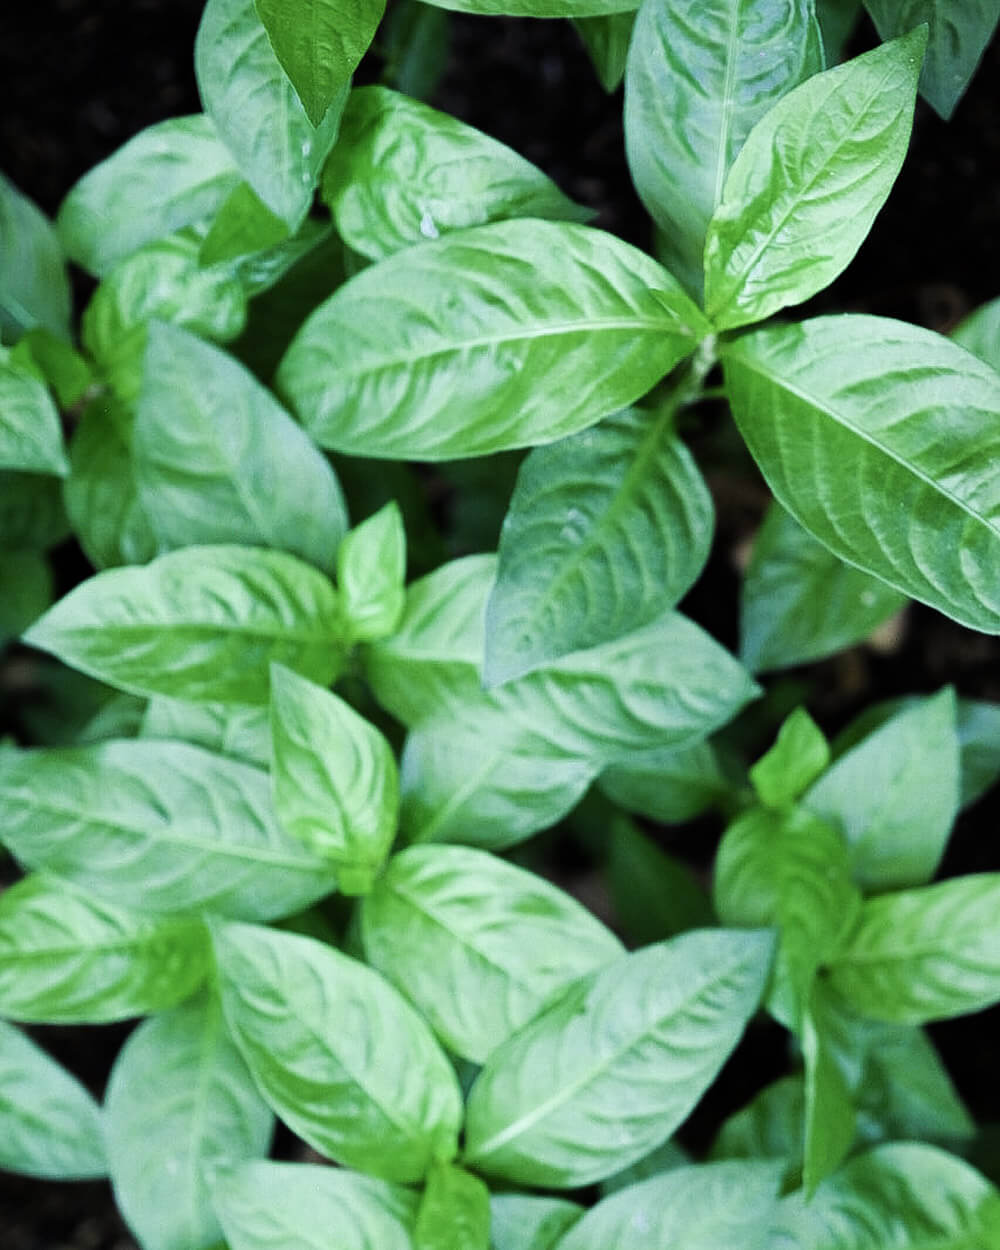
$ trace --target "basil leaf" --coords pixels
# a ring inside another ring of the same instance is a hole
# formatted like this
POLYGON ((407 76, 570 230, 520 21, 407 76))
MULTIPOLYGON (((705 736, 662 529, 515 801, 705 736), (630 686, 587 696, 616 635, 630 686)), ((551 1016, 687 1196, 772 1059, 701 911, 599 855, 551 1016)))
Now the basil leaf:
POLYGON ((0 342, 15 342, 25 332, 36 326, 44 327, 62 339, 68 339, 71 304, 69 284, 59 243, 51 223, 30 199, 24 195, 4 176, 0 173, 0 342))
POLYGON ((278 60, 290 80, 311 124, 318 128, 331 107, 342 102, 353 74, 371 43, 384 11, 384 0, 356 0, 347 7, 334 0, 255 0, 256 9, 278 60))
POLYGON ((723 799, 731 787, 718 751, 711 741, 701 740, 684 747, 638 752, 627 762, 621 761, 600 773, 598 784, 602 792, 615 803, 626 810, 663 824, 684 824, 723 799))
POLYGON ((996 370, 1000 370, 1000 297, 979 307, 954 330, 951 335, 952 340, 990 365, 996 370))
POLYGON ((323 172, 322 195, 330 207, 340 235, 353 249, 372 259, 379 260, 399 250, 458 229, 519 216, 584 222, 593 214, 570 201, 547 176, 513 150, 459 120, 388 88, 370 85, 353 91, 346 106, 340 138, 323 172))
POLYGON ((185 911, 206 907, 232 916, 267 919, 288 914, 333 891, 336 881, 323 860, 280 831, 270 811, 268 779, 260 770, 180 742, 127 740, 82 747, 11 751, 0 755, 0 792, 7 818, 0 838, 22 863, 66 877, 102 896, 148 911, 185 911))
POLYGON ((561 1199, 511 1193, 503 1193, 491 1196, 491 1238, 492 1250, 554 1250, 562 1237, 584 1213, 577 1204, 561 1199))
POLYGON ((705 310, 721 330, 759 321, 787 305, 799 303, 826 287, 852 260, 888 196, 903 161, 910 136, 918 75, 927 35, 924 26, 907 35, 806 81, 780 100, 752 129, 726 178, 721 199, 709 223, 705 245, 705 310))
POLYGON ((314 127, 277 57, 253 0, 208 0, 195 40, 195 71, 204 107, 247 182, 265 205, 295 232, 307 215, 320 169, 337 137, 340 115, 347 93, 346 83, 320 123, 314 127))
POLYGON ((954 690, 948 688, 898 714, 837 760, 806 794, 803 804, 844 834, 850 850, 852 876, 864 890, 875 891, 922 884, 934 877, 959 809, 960 764, 954 690))
POLYGON ((217 999, 206 996, 143 1023, 130 1035, 112 1067, 105 1103, 104 1124, 112 1182, 118 1207, 145 1250, 188 1250, 192 1247, 213 1245, 223 1235, 211 1203, 211 1175, 221 1165, 266 1155, 272 1134, 273 1116, 257 1092, 247 1068, 226 1032, 217 999))
POLYGON ((488 686, 503 683, 567 654, 613 640, 651 622, 674 606, 700 573, 708 554, 713 528, 713 506, 706 486, 691 456, 673 430, 674 406, 665 403, 657 414, 628 409, 592 429, 531 452, 523 462, 501 535, 497 579, 487 606, 484 678, 488 686))
POLYGON ((156 323, 149 328, 144 380, 134 429, 133 448, 141 504, 162 548, 174 548, 203 543, 240 543, 267 546, 292 553, 328 572, 333 572, 336 549, 347 528, 346 508, 337 478, 325 458, 264 387, 229 355, 174 327, 156 323))
POLYGON ((51 605, 54 595, 54 582, 51 568, 45 556, 37 552, 0 549, 0 646, 21 634, 51 605))
POLYGON ((643 1181, 691 1163, 691 1156, 677 1142, 674 1138, 668 1138, 665 1142, 630 1166, 601 1181, 598 1188, 602 1198, 643 1181))
POLYGON ((254 548, 207 546, 187 548, 162 556, 143 567, 108 570, 84 582, 62 599, 25 635, 25 642, 54 654, 69 665, 121 689, 144 695, 166 694, 190 700, 256 704, 268 701, 268 662, 276 660, 324 685, 333 680, 342 661, 345 640, 335 592, 328 578, 288 554, 254 548))
POLYGON ((450 1051, 481 1064, 501 1042, 536 1015, 547 1000, 578 977, 623 955, 622 943, 575 900, 541 878, 481 851, 459 846, 417 846, 396 855, 363 903, 360 925, 367 960, 413 1002, 450 1051))
POLYGON ((976 1011, 1000 1000, 1000 929, 996 921, 1000 887, 1000 873, 972 874, 934 885, 879 896, 865 901, 851 939, 836 956, 830 968, 830 984, 856 1012, 880 1020, 902 1023, 921 1023, 976 1011))
POLYGON ((10 549, 23 549, 39 552, 46 551, 60 542, 68 535, 69 527, 62 499, 62 484, 59 479, 51 476, 0 470, 0 543, 10 549))
POLYGON ((0 346, 0 468, 66 476, 68 469, 58 412, 44 383, 33 373, 11 361, 7 352, 0 346))
POLYGON ((71 1180, 104 1177, 108 1171, 99 1109, 83 1086, 20 1030, 0 1020, 0 1094, 4 1131, 0 1144, 0 1167, 7 1171, 50 1180, 71 1180))
POLYGON ((522 1183, 552 1187, 575 1187, 609 1175, 648 1152, 684 1120, 735 1046, 764 989, 773 950, 771 934, 710 930, 686 934, 667 943, 647 947, 583 978, 492 1054, 472 1088, 467 1107, 466 1160, 489 1174, 522 1183))
POLYGON ((352 894, 367 893, 381 868, 396 833, 399 802, 398 772, 391 747, 381 733, 337 696, 276 664, 272 669, 271 726, 273 749, 271 770, 274 807, 282 827, 317 857, 336 867, 340 892, 352 894))
POLYGON ((339 546, 337 554, 337 578, 344 614, 353 638, 359 641, 373 641, 392 634, 396 630, 405 606, 406 538, 402 514, 397 503, 392 500, 346 535, 339 546))
POLYGON ((776 501, 771 504, 755 540, 749 565, 742 584, 740 611, 740 658, 753 672, 770 671, 820 659, 863 640, 906 603, 906 596, 878 579, 844 562, 804 529, 776 501))
POLYGON ((440 7, 455 11, 495 16, 500 15, 537 18, 546 17, 578 17, 632 11, 636 0, 447 0, 447 4, 439 0, 428 0, 440 7))
POLYGON ((431 1168, 415 1222, 413 1240, 414 1250, 490 1250, 490 1233, 491 1219, 489 1190, 482 1181, 459 1168, 444 1164, 437 1164, 431 1168))
POLYGON ((694 348, 709 326, 666 271, 642 253, 607 234, 574 223, 513 220, 476 227, 400 252, 359 273, 316 310, 296 335, 278 370, 277 385, 322 446, 367 457, 436 460, 457 458, 550 441, 583 428, 638 398, 694 348))
POLYGON ((828 1034, 824 1010, 824 998, 815 985, 811 1000, 801 1019, 801 1040, 805 1069, 804 1093, 803 1186, 806 1194, 813 1194, 819 1184, 838 1168, 853 1143, 856 1129, 856 1110, 828 1034))
POLYGON ((177 739, 227 757, 265 769, 270 767, 271 743, 268 710, 263 707, 187 702, 163 696, 157 696, 149 700, 141 721, 139 737, 155 739, 177 739))
POLYGON ((220 1172, 213 1182, 213 1200, 231 1250, 290 1250, 291 1243, 299 1250, 330 1250, 332 1236, 340 1250, 413 1250, 409 1230, 415 1218, 418 1197, 406 1188, 341 1169, 307 1164, 263 1162, 246 1163, 220 1172))
POLYGON ((63 339, 42 326, 37 326, 23 333, 12 351, 11 358, 37 371, 54 392, 61 409, 71 408, 81 402, 93 381, 93 371, 89 362, 63 339))
MULTIPOLYGON (((189 918, 153 918, 90 896, 64 882, 42 876, 28 876, 0 894, 0 1015, 20 1021, 55 1024, 111 1022, 170 1007, 191 996, 206 977, 210 955, 204 927, 189 918)), ((6 770, 6 753, 0 759, 6 770)))
POLYGON ((342 1163, 390 1180, 418 1181, 434 1161, 448 1161, 456 1153, 461 1111, 460 1092, 452 1069, 426 1025, 397 992, 373 970, 312 939, 245 925, 218 926, 213 933, 224 1007, 231 1031, 265 1098, 289 1126, 313 1147, 342 1163))
POLYGON ((289 240, 289 225, 272 212, 260 199, 247 182, 241 182, 230 194, 220 208, 199 248, 198 259, 201 266, 210 267, 227 262, 244 261, 250 256, 276 249, 289 240))
POLYGON ((591 59, 602 87, 610 94, 620 86, 625 74, 628 50, 635 23, 635 13, 623 12, 599 16, 575 18, 571 19, 591 59))
POLYGON ((755 331, 726 346, 722 352, 734 417, 774 494, 796 519, 840 557, 975 629, 1000 633, 1000 598, 996 573, 1000 566, 1000 493, 982 467, 997 455, 1000 396, 996 372, 942 337, 889 319, 846 315, 755 331), (908 524, 897 524, 903 508, 908 524))
POLYGON ((805 709, 800 706, 782 724, 774 744, 749 770, 750 779, 761 801, 765 806, 780 809, 794 801, 829 765, 831 757, 829 745, 824 735, 805 709))
POLYGON ((801 1073, 784 1077, 766 1086, 744 1107, 729 1117, 723 1124, 708 1155, 713 1161, 734 1158, 761 1159, 775 1158, 796 1161, 802 1157, 805 1110, 804 1080, 801 1073))
POLYGON ((993 703, 962 699, 958 701, 956 726, 959 739, 961 767, 961 807, 965 808, 973 803, 995 784, 1000 774, 1000 707, 993 703))
POLYGON ((56 222, 60 241, 69 256, 94 275, 103 275, 116 263, 148 243, 212 215, 239 182, 241 177, 209 118, 198 114, 164 121, 142 131, 76 182, 61 206, 56 222))
POLYGON ((722 197, 725 178, 753 126, 793 87, 825 67, 820 33, 811 0, 768 0, 764 4, 742 0, 646 0, 640 6, 625 75, 625 136, 629 167, 641 199, 663 234, 663 261, 692 294, 701 297, 706 229, 722 197))
POLYGON ((862 11, 862 0, 816 0, 816 7, 828 63, 837 63, 845 58, 845 48, 859 21, 862 11))
POLYGON ((707 927, 715 923, 715 913, 705 889, 694 873, 684 862, 669 855, 650 839, 646 837, 627 819, 617 818, 611 824, 608 853, 607 876, 615 907, 617 920, 631 942, 641 945, 662 940, 692 928, 707 927))

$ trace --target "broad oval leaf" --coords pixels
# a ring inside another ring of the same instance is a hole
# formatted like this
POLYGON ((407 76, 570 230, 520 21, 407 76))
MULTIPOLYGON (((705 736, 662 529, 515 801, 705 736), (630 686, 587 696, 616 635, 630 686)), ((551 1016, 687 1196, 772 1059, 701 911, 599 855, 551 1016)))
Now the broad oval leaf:
POLYGON ((76 183, 63 202, 57 218, 58 237, 69 256, 93 274, 102 276, 116 263, 145 244, 212 215, 240 181, 239 172, 208 117, 198 114, 160 122, 140 132, 76 183))
POLYGON ((73 1180, 103 1177, 108 1173, 99 1108, 83 1086, 20 1030, 0 1020, 0 1106, 4 1130, 0 1143, 0 1165, 4 1170, 48 1180, 73 1180))
POLYGON ((174 739, 200 746, 214 753, 267 769, 270 765, 271 746, 268 712, 264 707, 186 702, 157 695, 148 701, 142 715, 138 734, 141 738, 174 739))
POLYGON ((436 1164, 429 1173, 414 1225, 413 1240, 414 1250, 492 1250, 490 1193, 483 1181, 460 1168, 447 1164, 436 1164))
POLYGON ((616 763, 602 772, 599 779, 600 789, 615 803, 626 810, 663 824, 682 824, 693 819, 724 798, 731 788, 731 779, 726 775, 721 754, 713 743, 703 739, 688 746, 637 753, 629 760, 616 763))
POLYGON ((710 930, 694 932, 638 951, 581 980, 491 1055, 472 1088, 467 1107, 466 1161, 489 1174, 522 1183, 552 1187, 574 1187, 595 1181, 640 1158, 671 1133, 692 1109, 738 1041, 763 992, 773 953, 773 937, 767 932, 710 930))
POLYGON ((614 640, 652 621, 673 607, 697 577, 708 555, 714 521, 711 496, 689 452, 673 430, 674 410, 667 404, 660 412, 624 411, 588 430, 531 452, 521 466, 500 539, 497 578, 487 606, 484 680, 490 685, 506 682, 569 653, 614 640))
POLYGON ((68 339, 71 304, 69 284, 60 245, 51 223, 30 199, 24 195, 4 176, 0 173, 0 342, 14 342, 33 327, 41 325, 62 339, 68 339))
POLYGON ((0 346, 0 468, 66 476, 68 467, 58 412, 46 386, 38 377, 9 359, 9 354, 0 346))
POLYGON ((381 86, 368 86, 353 90, 345 110, 341 134, 323 172, 322 195, 331 208, 339 233, 353 249, 376 261, 402 249, 456 230, 514 217, 532 217, 585 222, 591 214, 570 201, 547 176, 513 150, 463 122, 400 93, 381 86))
POLYGON ((367 960, 413 1002, 452 1052, 481 1064, 501 1042, 536 1015, 549 997, 578 977, 623 955, 623 947, 616 937, 574 899, 541 878, 482 851, 456 846, 415 846, 394 857, 362 905, 361 934, 367 960))
POLYGON ((889 194, 907 151, 926 29, 921 26, 906 36, 811 78, 781 99, 753 129, 727 175, 721 200, 708 226, 705 248, 705 308, 720 330, 759 321, 785 306, 801 302, 828 285, 852 260, 889 194))
POLYGON ((243 543, 285 550, 332 574, 337 547, 347 528, 346 508, 337 478, 324 456, 264 387, 230 355, 173 326, 155 323, 149 328, 144 378, 133 434, 133 451, 140 501, 162 549, 205 543, 243 543))
POLYGON ((24 635, 26 642, 54 654, 65 663, 116 687, 146 696, 164 694, 189 700, 257 704, 268 702, 270 661, 278 661, 326 686, 339 671, 347 644, 336 593, 328 578, 295 557, 281 552, 221 545, 186 548, 161 556, 146 566, 107 570, 84 582, 62 599, 24 635))
POLYGON ((722 352, 734 418, 777 499, 803 526, 841 558, 974 629, 1000 634, 1000 479, 991 471, 1000 452, 1000 386, 996 372, 940 335, 888 319, 848 314, 759 330, 729 343, 722 352))
POLYGON ((493 1250, 554 1250, 562 1237, 583 1214, 583 1208, 565 1199, 513 1193, 502 1193, 491 1196, 491 1236, 493 1250))
POLYGON ((823 45, 811 0, 647 0, 639 8, 625 75, 625 136, 630 172, 641 199, 663 234, 662 259, 693 295, 700 296, 703 284, 703 255, 707 226, 722 197, 725 178, 752 128, 787 91, 824 68, 823 45))
POLYGON ((335 1243, 338 1250, 412 1250, 410 1231, 416 1215, 418 1196, 406 1188, 345 1170, 311 1164, 260 1162, 245 1163, 221 1172, 213 1182, 213 1201, 231 1250, 304 1250, 330 1250, 335 1243))
POLYGON ((0 1016, 22 1021, 55 1024, 112 1022, 171 1007, 191 996, 207 976, 211 957, 207 935, 201 923, 187 918, 153 918, 83 893, 65 882, 33 874, 0 894, 0 1016))
POLYGON ((636 0, 428 0, 439 7, 454 11, 493 16, 504 15, 515 17, 581 17, 633 11, 636 6, 636 0))
POLYGON ((376 458, 451 459, 551 441, 592 424, 644 394, 708 333, 708 324, 666 271, 639 251, 605 233, 572 223, 512 220, 475 227, 398 253, 357 274, 312 314, 295 337, 278 370, 277 384, 318 442, 335 450, 376 458))
POLYGON ((267 919, 289 914, 333 891, 336 879, 325 861, 280 830, 271 812, 268 778, 261 770, 180 742, 126 739, 92 746, 11 751, 0 754, 0 798, 6 817, 0 838, 23 864, 63 876, 98 894, 150 912, 180 912, 204 908, 235 917, 267 919))
POLYGON ((461 1111, 460 1091, 453 1070, 425 1023, 395 989, 377 973, 316 940, 245 925, 219 925, 213 932, 224 1007, 231 1031, 266 1100, 289 1126, 313 1147, 346 1166, 355 1167, 385 1179, 407 1182, 421 1179, 433 1161, 447 1161, 456 1153, 461 1111))

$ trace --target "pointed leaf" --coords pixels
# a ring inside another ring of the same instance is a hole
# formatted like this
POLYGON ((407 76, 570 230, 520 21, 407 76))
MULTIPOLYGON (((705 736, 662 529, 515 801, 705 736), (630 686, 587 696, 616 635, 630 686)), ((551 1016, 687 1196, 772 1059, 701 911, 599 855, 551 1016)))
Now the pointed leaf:
POLYGON ((213 753, 266 769, 270 767, 271 745, 268 711, 264 707, 203 703, 191 703, 163 696, 154 696, 147 704, 139 730, 139 737, 157 739, 175 739, 205 748, 213 753))
POLYGON ((1000 370, 1000 297, 979 307, 952 332, 951 336, 954 341, 977 356, 996 370, 1000 370))
POLYGON ((774 744, 749 770, 750 779, 762 803, 767 807, 781 808, 793 802, 830 764, 830 748, 824 735, 805 709, 799 707, 782 724, 774 744))
POLYGON ((44 383, 31 372, 9 359, 9 354, 0 347, 0 468, 66 476, 68 469, 58 412, 44 383))
POLYGON ((391 634, 396 630, 405 605, 406 536, 402 514, 397 503, 392 500, 346 535, 337 552, 337 580, 345 617, 353 637, 359 641, 373 641, 391 634))
POLYGON ((482 1181, 459 1168, 446 1164, 437 1164, 430 1171, 415 1222, 413 1240, 415 1250, 491 1250, 490 1237, 491 1216, 489 1191, 482 1181))
POLYGON ((635 23, 635 13, 623 12, 590 17, 584 17, 571 19, 594 65, 599 81, 606 92, 612 93, 620 86, 625 74, 628 50, 635 23))
POLYGON ((0 342, 14 342, 34 326, 43 326, 61 339, 69 338, 70 292, 61 249, 53 227, 44 214, 5 177, 0 173, 0 342))

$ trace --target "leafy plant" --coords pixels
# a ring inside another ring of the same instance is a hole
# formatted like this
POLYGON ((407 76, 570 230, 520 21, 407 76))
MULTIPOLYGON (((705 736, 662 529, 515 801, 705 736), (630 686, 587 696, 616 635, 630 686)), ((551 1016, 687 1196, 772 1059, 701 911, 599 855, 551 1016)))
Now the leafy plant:
POLYGON ((390 86, 432 80, 441 14, 362 0, 207 0, 194 56, 205 113, 158 124, 136 136, 71 189, 53 226, 10 182, 0 180, 0 469, 4 641, 57 711, 0 747, 1 841, 14 859, 0 901, 0 1017, 0 1166, 55 1180, 109 1175, 121 1210, 145 1250, 552 1250, 1000 1246, 1000 1193, 963 1158, 976 1129, 923 1026, 1000 1002, 1000 873, 936 879, 956 817, 1000 776, 1000 711, 948 689, 866 712, 833 742, 794 699, 785 716, 756 678, 852 646, 914 598, 974 630, 1000 635, 1000 318, 988 304, 949 338, 896 320, 860 314, 791 317, 850 263, 890 193, 908 146, 917 90, 947 116, 997 22, 992 4, 867 4, 884 43, 837 63, 859 6, 823 0, 610 0, 471 0, 448 8, 574 19, 607 89, 624 79, 624 137, 634 183, 657 229, 657 259, 588 223, 594 215, 513 150, 390 86), (684 436, 698 413, 724 403, 773 496, 743 582, 739 660, 676 606, 700 577, 713 542, 714 498, 684 436), (765 1012, 788 1032, 788 1064, 692 1158, 673 1137, 765 1012), (94 1024, 145 1016, 115 1059, 103 1107, 16 1025, 94 1024), (555 882, 534 835, 558 825, 605 868, 609 924, 555 882), (452 481, 504 518, 495 553, 433 528, 426 487, 452 481), (665 852, 638 822, 685 823, 707 812, 723 831, 710 874, 665 852), (275 1116, 333 1166, 268 1158, 275 1116), (71 534, 92 567, 56 591, 47 554, 71 534), (74 329, 65 259, 98 283, 74 329), (351 86, 372 40, 383 49, 391 83, 351 86))

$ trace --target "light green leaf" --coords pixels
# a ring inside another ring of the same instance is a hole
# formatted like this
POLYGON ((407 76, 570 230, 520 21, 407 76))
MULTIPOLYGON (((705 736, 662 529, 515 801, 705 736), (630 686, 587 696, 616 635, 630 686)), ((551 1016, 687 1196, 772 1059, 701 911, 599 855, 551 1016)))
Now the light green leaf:
POLYGON ((64 662, 115 687, 144 695, 165 694, 190 700, 258 704, 267 702, 269 686, 268 663, 276 660, 326 686, 341 668, 345 643, 336 594, 328 578, 291 555, 255 548, 207 546, 186 548, 160 557, 147 566, 108 570, 84 582, 62 599, 25 635, 25 642, 57 655, 64 662))
POLYGON ((513 220, 472 228, 398 253, 357 274, 312 314, 294 339, 278 370, 278 386, 322 446, 370 457, 442 460, 549 442, 592 424, 643 395, 708 333, 708 324, 666 271, 642 253, 607 234, 574 223, 513 220))
POLYGON ((823 1010, 824 998, 815 988, 801 1021, 801 1041, 805 1067, 802 1184, 807 1195, 813 1194, 819 1184, 835 1171, 849 1151, 854 1140, 856 1127, 856 1110, 828 1033, 826 1016, 823 1010))
POLYGON ((617 818, 609 829, 607 875, 618 923, 631 942, 642 945, 666 939, 686 930, 714 924, 715 917, 711 902, 704 887, 686 863, 667 854, 653 841, 645 836, 627 819, 617 818))
POLYGON ((34 373, 10 360, 8 352, 0 346, 0 468, 66 476, 68 469, 58 411, 44 383, 34 373))
POLYGON ((951 334, 952 340, 977 356, 996 370, 1000 370, 1000 297, 979 307, 958 326, 951 334))
POLYGON ((962 699, 958 701, 956 726, 959 739, 961 767, 961 807, 969 806, 993 786, 1000 775, 1000 706, 993 703, 962 699))
POLYGON ((132 439, 140 502, 163 549, 205 543, 242 543, 285 550, 330 573, 334 570, 336 549, 347 528, 346 508, 337 478, 324 456, 264 387, 229 355, 174 326, 154 324, 149 328, 144 380, 132 439))
POLYGON ((633 11, 636 0, 446 0, 428 0, 440 7, 455 11, 493 16, 504 15, 535 18, 550 17, 581 17, 633 11))
POLYGON ((245 925, 218 925, 213 932, 224 1008, 231 1031, 266 1100, 301 1138, 336 1161, 386 1179, 407 1182, 421 1179, 433 1162, 454 1158, 461 1115, 460 1091, 452 1068, 425 1023, 392 986, 368 967, 313 939, 245 925))
POLYGON ((119 1209, 145 1250, 188 1250, 215 1245, 223 1235, 211 1203, 211 1178, 219 1166, 267 1155, 274 1120, 225 1028, 217 999, 207 996, 145 1022, 131 1034, 112 1067, 105 1103, 104 1120, 112 1184, 119 1209))
POLYGON ((500 538, 497 580, 487 605, 484 677, 489 686, 503 683, 570 653, 612 641, 655 620, 675 605, 700 573, 709 552, 714 520, 711 497, 692 457, 674 431, 674 407, 667 402, 658 413, 629 409, 590 429, 531 452, 523 462, 500 538))
POLYGON ((767 1233, 775 1212, 781 1175, 781 1164, 758 1161, 731 1161, 679 1168, 628 1187, 600 1201, 580 1219, 558 1244, 559 1250, 663 1250, 668 1246, 683 1246, 685 1250, 718 1250, 724 1246, 756 1250, 765 1246, 767 1233))
POLYGON ((208 0, 195 41, 195 71, 203 104, 243 175, 263 203, 295 232, 307 215, 320 170, 337 137, 340 115, 348 92, 346 84, 318 126, 312 125, 272 46, 253 0, 208 0))
POLYGON ((740 612, 740 658, 754 672, 779 669, 822 658, 868 637, 875 629, 906 604, 906 596, 880 580, 844 562, 809 533, 774 500, 755 539, 750 561, 742 584, 740 612))
POLYGON ((418 1198, 412 1191, 371 1177, 326 1166, 258 1161, 220 1171, 213 1183, 213 1200, 231 1250, 292 1250, 330 1250, 333 1237, 338 1250, 413 1250, 409 1231, 415 1218, 418 1198))
POLYGON ((904 159, 911 130, 917 82, 927 31, 921 26, 910 34, 807 80, 783 98, 754 126, 726 178, 721 200, 709 224, 705 246, 705 308, 717 327, 724 329, 759 321, 789 304, 800 303, 828 285, 850 263, 887 198, 904 159))
POLYGON ((0 1142, 0 1169, 48 1180, 72 1180, 105 1177, 107 1168, 99 1109, 83 1086, 20 1030, 0 1020, 0 1117, 4 1130, 0 1142))
POLYGON ((45 555, 34 551, 5 550, 0 546, 0 647, 23 632, 51 605, 54 595, 54 581, 52 571, 45 555))
POLYGON ((523 1183, 549 1187, 572 1187, 596 1181, 646 1154, 684 1120, 734 1048, 763 991, 774 949, 771 934, 705 929, 636 952, 602 970, 581 978, 546 1010, 494 1052, 474 1084, 467 1107, 466 1161, 487 1173, 523 1183))
POLYGON ((583 1214, 583 1209, 576 1204, 563 1199, 513 1193, 502 1193, 491 1196, 491 1250, 554 1250, 561 1238, 583 1214))
POLYGON ((621 12, 601 16, 574 18, 573 24, 585 46, 597 73, 598 79, 606 92, 613 93, 621 84, 625 74, 628 50, 635 22, 635 13, 621 12))
POLYGON ((482 1181, 459 1168, 446 1164, 435 1164, 430 1171, 415 1222, 413 1240, 414 1250, 490 1250, 491 1211, 489 1190, 482 1181))
POLYGON ((385 9, 384 0, 353 0, 348 4, 332 0, 255 0, 256 8, 278 60, 290 80, 310 122, 319 128, 330 107, 342 104, 353 74, 372 41, 385 9))
POLYGON ((865 901, 855 930, 830 967, 830 983, 855 1012, 879 1020, 916 1024, 973 1012, 1000 1001, 1000 925, 997 920, 1000 903, 1000 874, 986 873, 965 876, 934 885, 882 895, 865 901))
POLYGON ((53 391, 61 409, 72 408, 82 400, 93 381, 93 371, 89 362, 66 341, 42 326, 36 326, 23 334, 12 351, 11 358, 37 371, 53 391))
POLYGON ((864 890, 877 891, 921 884, 931 879, 938 867, 959 808, 960 764, 959 743, 956 731, 954 691, 950 687, 893 717, 836 761, 803 798, 804 805, 842 832, 849 845, 852 875, 864 890))
POLYGON ((142 131, 77 182, 61 205, 57 220, 58 237, 69 256, 96 276, 105 275, 113 265, 146 244, 213 215, 240 180, 240 175, 209 118, 198 114, 164 121, 142 131))
POLYGON ((630 170, 641 199, 663 234, 662 260, 692 294, 700 297, 703 283, 703 255, 707 226, 722 198, 725 178, 753 126, 793 87, 824 68, 822 41, 811 0, 660 0, 645 0, 639 10, 625 77, 625 138, 630 170))
POLYGON ((637 753, 630 761, 616 764, 600 773, 599 786, 605 795, 625 810, 664 824, 683 824, 699 815, 729 793, 731 786, 718 751, 710 741, 702 740, 685 747, 637 753))
POLYGON ((948 120, 962 97, 996 28, 1000 12, 994 0, 865 0, 865 5, 882 39, 890 39, 924 22, 929 23, 929 40, 920 85, 921 93, 944 120, 948 120))
POLYGON ((51 223, 30 199, 21 193, 7 178, 0 174, 0 342, 15 342, 25 332, 36 326, 44 327, 62 339, 68 339, 71 306, 70 291, 61 249, 51 223))
POLYGON ((620 941, 576 901, 543 879, 484 852, 465 847, 418 846, 396 855, 363 904, 360 931, 368 961, 412 1001, 451 1051, 480 1064, 511 1034, 528 1022, 555 993, 580 976, 614 960, 624 953, 620 941))
POLYGON ((149 700, 139 728, 141 738, 181 740, 216 753, 266 770, 270 766, 271 744, 268 710, 264 707, 203 703, 191 703, 163 696, 157 696, 149 700))
POLYGON ((394 755, 384 736, 336 695, 276 664, 272 670, 270 722, 273 746, 271 773, 274 807, 282 827, 318 857, 336 867, 340 892, 352 894, 367 893, 381 868, 396 833, 399 804, 399 781, 394 755))
POLYGON ((322 195, 331 208, 339 233, 351 247, 374 261, 403 249, 458 229, 516 217, 585 221, 592 215, 569 200, 547 176, 513 150, 455 118, 382 86, 367 86, 352 91, 344 116, 341 136, 323 172, 322 195))
POLYGON ((799 707, 783 722, 773 745, 749 770, 750 779, 762 803, 768 807, 781 808, 794 801, 829 766, 831 755, 826 738, 804 708, 799 707))
POLYGON ((63 876, 98 894, 147 911, 185 911, 204 907, 231 916, 268 919, 292 913, 334 890, 335 878, 323 860, 280 830, 270 810, 268 778, 260 770, 180 742, 124 739, 83 747, 11 751, 0 756, 0 798, 6 815, 0 838, 23 864, 63 876))
MULTIPOLYGON (((161 918, 123 908, 81 892, 67 883, 43 876, 28 876, 0 894, 0 1016, 21 1021, 56 1024, 110 1022, 168 1008, 193 995, 206 976, 210 959, 208 938, 201 924, 189 918, 161 918)), ((7 754, 0 752, 0 762, 6 772, 7 754)))
POLYGON ((1000 391, 996 372, 941 336, 888 319, 847 314, 748 333, 722 350, 734 418, 775 495, 797 520, 840 557, 974 629, 1000 633, 1000 482, 990 470, 1000 452, 1000 391))
POLYGON ((62 499, 62 482, 53 476, 0 470, 0 544, 9 549, 20 549, 43 552, 58 544, 70 531, 62 499))
POLYGON ((337 579, 344 615, 353 638, 359 641, 373 641, 391 634, 396 630, 405 606, 406 538, 402 514, 397 503, 393 500, 348 532, 337 551, 337 579))

